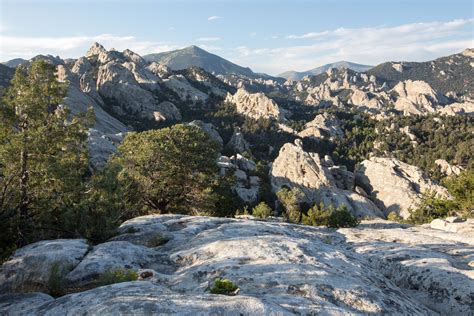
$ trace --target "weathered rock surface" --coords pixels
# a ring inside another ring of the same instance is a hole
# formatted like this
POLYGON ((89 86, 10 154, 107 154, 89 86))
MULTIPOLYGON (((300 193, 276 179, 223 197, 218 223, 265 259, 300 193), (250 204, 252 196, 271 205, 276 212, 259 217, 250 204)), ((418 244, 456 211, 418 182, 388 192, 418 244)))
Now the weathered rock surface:
POLYGON ((88 134, 88 146, 90 155, 89 160, 91 166, 96 169, 100 169, 105 166, 109 158, 112 154, 116 152, 117 146, 123 139, 125 135, 123 133, 111 134, 106 134, 98 130, 94 129, 89 129, 88 134))
POLYGON ((201 129, 207 134, 222 147, 223 145, 223 140, 216 128, 212 123, 206 123, 202 121, 198 120, 195 120, 189 123, 188 124, 188 125, 195 126, 201 129))
POLYGON ((0 294, 0 314, 5 315, 32 315, 36 309, 49 302, 54 301, 54 298, 49 295, 43 293, 37 292, 31 293, 22 293, 0 294))
POLYGON ((342 123, 335 115, 327 113, 323 113, 318 115, 311 121, 306 124, 304 130, 297 134, 301 137, 312 137, 317 138, 322 137, 326 135, 330 137, 343 137, 344 133, 341 127, 342 123))
POLYGON ((262 118, 269 119, 274 119, 278 121, 285 121, 284 113, 280 109, 277 103, 263 94, 264 93, 250 93, 243 89, 239 89, 234 95, 228 94, 225 100, 227 102, 234 103, 236 106, 237 112, 245 116, 256 119, 262 118))
POLYGON ((330 167, 342 178, 337 182, 330 170, 320 159, 317 153, 309 153, 304 151, 298 139, 295 144, 287 143, 281 148, 278 156, 272 164, 270 172, 270 178, 273 191, 277 192, 283 188, 298 188, 305 194, 302 202, 311 203, 323 203, 328 206, 332 205, 337 207, 341 205, 346 205, 349 211, 360 217, 384 217, 383 213, 367 198, 351 191, 343 189, 347 182, 342 177, 343 173, 337 173, 336 168, 330 167), (338 187, 338 182, 339 184, 342 188, 338 187))
POLYGON ((445 219, 436 219, 431 222, 430 225, 431 228, 445 231, 449 232, 458 233, 468 237, 474 238, 474 219, 463 220, 457 217, 449 217, 445 219))
POLYGON ((404 163, 394 158, 385 158, 373 157, 368 160, 363 161, 357 168, 356 173, 356 185, 360 186, 370 195, 373 200, 387 216, 391 211, 396 213, 406 219, 410 214, 409 209, 415 207, 420 200, 422 193, 430 191, 439 195, 440 197, 449 198, 449 194, 445 188, 432 182, 422 171, 420 168, 404 163))
POLYGON ((230 139, 227 145, 228 146, 238 153, 245 153, 243 152, 251 153, 250 145, 245 139, 243 133, 236 129, 230 139))
POLYGON ((117 62, 112 61, 100 66, 98 71, 97 86, 97 90, 102 97, 114 103, 112 108, 115 113, 119 115, 135 115, 152 120, 154 117, 153 113, 158 110, 157 108, 158 102, 150 91, 144 89, 135 78, 132 72, 123 65, 117 62))
POLYGON ((402 289, 421 305, 425 306, 443 315, 471 315, 474 309, 474 271, 472 267, 474 258, 472 251, 474 243, 474 235, 472 231, 468 234, 455 234, 417 226, 413 227, 407 227, 395 224, 391 225, 381 221, 369 223, 364 223, 358 228, 337 230, 346 237, 346 242, 350 244, 349 248, 362 255, 369 261, 368 266, 380 272, 402 289))
POLYGON ((182 117, 180 112, 178 108, 172 103, 168 101, 164 101, 164 102, 159 103, 157 107, 155 112, 154 113, 153 112, 155 121, 164 121, 168 120, 168 119, 177 121, 181 121, 182 117))
POLYGON ((392 90, 398 94, 398 97, 394 105, 395 109, 404 113, 405 114, 420 114, 434 112, 437 110, 438 105, 444 101, 442 96, 439 96, 437 92, 427 83, 423 81, 418 81, 407 80, 398 83, 392 90))
MULTIPOLYGON (((433 315, 437 314, 466 315, 472 311, 474 291, 473 272, 469 265, 474 259, 472 252, 473 241, 457 234, 421 227, 410 227, 382 220, 365 222, 356 228, 338 230, 273 222, 173 215, 151 215, 136 218, 124 223, 119 230, 119 236, 127 245, 121 248, 131 249, 131 245, 145 253, 152 253, 156 259, 144 262, 139 267, 131 266, 144 276, 138 281, 108 285, 54 299, 47 295, 35 293, 0 296, 0 309, 7 314, 136 314, 190 314, 299 314, 318 313, 331 315, 350 314, 371 314, 433 315), (209 288, 218 277, 231 279, 241 290, 236 297, 209 294, 209 288), (139 244, 140 237, 152 233, 159 234, 169 239, 168 243, 152 248, 139 244), (168 266, 161 264, 164 259, 168 260, 168 266)), ((98 260, 123 262, 123 253, 118 248, 101 258, 90 252, 98 260)), ((91 266, 91 271, 101 272, 101 264, 91 266)), ((86 256, 77 268, 91 259, 86 256)), ((127 258, 128 262, 141 258, 127 258)))
POLYGON ((461 167, 449 164, 446 160, 442 159, 437 159, 436 161, 435 159, 435 164, 439 166, 442 172, 448 176, 453 175, 451 174, 458 175, 462 172, 463 168, 461 167))
POLYGON ((193 87, 187 80, 184 76, 180 75, 174 75, 162 80, 166 87, 172 90, 177 93, 181 100, 184 101, 190 100, 194 103, 199 102, 205 102, 208 97, 205 93, 193 87))
POLYGON ((233 187, 234 192, 239 196, 242 201, 250 204, 258 201, 261 179, 257 176, 251 174, 256 168, 255 162, 246 158, 239 154, 237 154, 230 157, 224 156, 219 157, 217 162, 221 175, 225 175, 232 171, 235 178, 235 184, 233 187))
POLYGON ((451 116, 458 115, 465 115, 474 116, 474 101, 470 100, 471 101, 461 102, 457 102, 449 104, 444 107, 439 109, 438 112, 442 114, 451 116))
POLYGON ((80 287, 88 285, 96 281, 98 277, 106 272, 115 268, 122 268, 138 270, 147 264, 153 261, 155 253, 147 248, 138 246, 126 241, 111 241, 95 246, 69 274, 65 277, 73 287, 80 287))
POLYGON ((45 291, 48 289, 48 285, 53 267, 57 270, 56 272, 62 274, 71 270, 78 265, 86 254, 89 248, 85 239, 59 239, 57 240, 47 240, 28 245, 17 250, 9 261, 5 262, 2 266, 0 276, 0 293, 11 292, 24 292, 45 291))

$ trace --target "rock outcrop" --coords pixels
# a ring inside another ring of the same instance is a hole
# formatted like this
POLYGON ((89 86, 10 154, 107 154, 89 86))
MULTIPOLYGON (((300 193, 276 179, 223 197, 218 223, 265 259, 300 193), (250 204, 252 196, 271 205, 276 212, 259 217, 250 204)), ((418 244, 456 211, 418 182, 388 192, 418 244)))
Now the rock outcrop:
POLYGON ((155 121, 165 121, 169 119, 172 120, 177 121, 181 121, 182 117, 180 112, 178 108, 172 103, 168 101, 164 101, 164 102, 159 103, 157 107, 155 112, 153 113, 155 121))
POLYGON ((240 199, 246 203, 250 204, 258 201, 261 180, 259 176, 252 175, 256 169, 256 163, 246 158, 239 154, 237 154, 230 157, 224 156, 219 157, 217 162, 221 175, 226 175, 232 171, 235 178, 235 184, 233 187, 234 192, 238 195, 240 199))
POLYGON ((406 114, 418 114, 431 113, 435 112, 440 104, 445 102, 444 97, 439 95, 429 84, 423 81, 415 80, 417 81, 407 80, 398 83, 393 89, 393 90, 398 96, 394 105, 395 109, 406 114))
MULTIPOLYGON (((364 221, 356 228, 333 230, 322 228, 273 222, 174 215, 150 215, 136 218, 123 223, 116 238, 122 240, 115 248, 108 245, 117 241, 98 245, 80 261, 75 270, 85 272, 89 275, 101 275, 104 266, 118 264, 138 271, 138 281, 113 284, 55 298, 43 293, 3 293, 0 297, 0 310, 6 314, 39 314, 44 315, 73 314, 269 314, 283 315, 314 313, 332 315, 348 314, 467 315, 472 311, 474 292, 473 272, 470 266, 474 259, 471 250, 473 240, 458 234, 422 227, 410 227, 386 221, 364 221), (241 289, 236 296, 210 294, 209 289, 217 278, 229 278, 241 289), (154 234, 168 239, 165 244, 145 246, 140 242, 154 234)), ((21 279, 21 273, 42 274, 43 265, 24 266, 28 270, 10 271, 11 277, 21 279)), ((72 255, 67 248, 59 248, 55 251, 63 258, 72 255)), ((38 244, 33 244, 27 248, 17 250, 25 256, 38 244)), ((13 259, 3 265, 12 265, 13 259)))
POLYGON ((206 123, 202 121, 198 120, 191 121, 193 122, 188 123, 188 125, 195 126, 201 129, 207 134, 208 134, 210 138, 217 142, 222 148, 223 144, 223 140, 216 128, 212 123, 206 123))
POLYGON ((455 174, 453 175, 458 175, 462 172, 463 168, 461 167, 449 164, 446 160, 442 159, 437 159, 436 161, 435 159, 435 164, 439 166, 441 171, 442 172, 446 175, 449 176, 455 174))
POLYGON ((243 134, 240 130, 236 129, 231 137, 231 138, 227 144, 227 146, 231 148, 233 150, 238 153, 243 153, 248 152, 246 153, 251 153, 250 145, 245 139, 243 134))
POLYGON ((410 214, 409 209, 415 207, 420 200, 422 194, 429 191, 435 193, 439 196, 445 198, 450 198, 449 194, 445 188, 432 182, 422 171, 420 168, 404 163, 394 158, 385 158, 373 157, 368 160, 363 161, 357 168, 356 173, 356 184, 364 189, 379 208, 384 211, 387 216, 392 211, 406 219, 410 214))
POLYGON ((163 79, 163 83, 167 88, 172 90, 177 93, 181 101, 190 101, 195 104, 198 102, 205 102, 208 97, 205 93, 193 87, 183 75, 172 75, 165 79, 163 79))
MULTIPOLYGON (((277 192, 283 188, 299 188, 304 194, 303 202, 311 204, 318 203, 322 203, 327 206, 331 205, 335 206, 346 205, 349 211, 359 217, 383 217, 382 212, 367 198, 349 190, 345 190, 337 186, 337 182, 334 178, 329 168, 324 166, 317 153, 309 153, 304 151, 298 139, 295 144, 287 143, 281 148, 278 156, 272 164, 270 172, 270 178, 273 191, 277 192)), ((342 183, 346 182, 342 179, 342 183)))
POLYGON ((452 103, 442 108, 438 109, 438 112, 441 114, 450 116, 459 115, 463 115, 474 116, 474 101, 472 100, 468 100, 470 101, 452 103))
POLYGON ((157 111, 157 106, 159 103, 154 97, 151 91, 144 89, 136 80, 132 72, 120 63, 111 61, 99 67, 97 78, 97 89, 100 95, 113 105, 112 108, 115 113, 119 115, 137 115, 142 118, 154 120, 154 112, 157 111))
POLYGON ((285 117, 283 112, 279 107, 277 103, 262 93, 250 93, 243 89, 239 89, 234 95, 228 94, 225 101, 235 104, 237 112, 245 116, 255 119, 263 118, 268 119, 273 119, 279 121, 285 121, 285 117))
POLYGON ((297 135, 300 137, 311 137, 318 138, 326 136, 331 137, 336 137, 340 138, 344 136, 344 133, 341 127, 342 123, 335 115, 327 113, 323 113, 318 115, 311 121, 307 123, 302 131, 297 135))

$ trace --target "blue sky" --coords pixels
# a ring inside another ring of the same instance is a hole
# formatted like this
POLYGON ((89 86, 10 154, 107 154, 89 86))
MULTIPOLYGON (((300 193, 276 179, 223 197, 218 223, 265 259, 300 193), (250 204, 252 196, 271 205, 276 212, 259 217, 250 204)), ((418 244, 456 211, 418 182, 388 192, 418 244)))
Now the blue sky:
POLYGON ((384 0, 337 0, 306 1, 300 0, 275 1, 263 0, 234 1, 228 0, 176 0, 172 1, 130 0, 82 0, 0 0, 0 60, 6 60, 16 57, 30 58, 37 54, 51 54, 63 57, 77 57, 83 55, 94 41, 98 41, 108 48, 124 49, 128 48, 141 54, 159 52, 183 47, 194 44, 244 66, 250 66, 253 70, 275 74, 292 69, 302 71, 327 63, 342 60, 368 64, 375 64, 389 60, 422 61, 457 52, 474 45, 474 9, 472 0, 404 0, 400 1, 384 0))

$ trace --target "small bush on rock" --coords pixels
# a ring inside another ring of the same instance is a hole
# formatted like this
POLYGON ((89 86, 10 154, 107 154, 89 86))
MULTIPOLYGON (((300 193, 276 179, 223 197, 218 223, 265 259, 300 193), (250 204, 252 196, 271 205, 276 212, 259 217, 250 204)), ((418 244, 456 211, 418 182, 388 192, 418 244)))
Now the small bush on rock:
POLYGON ((267 218, 272 215, 271 214, 272 210, 265 202, 262 202, 260 203, 252 209, 252 215, 258 218, 267 218))
POLYGON ((419 202, 414 210, 410 210, 410 215, 406 221, 407 223, 412 224, 420 224, 429 223, 433 220, 437 218, 444 218, 451 215, 455 215, 456 206, 455 202, 451 200, 445 200, 437 197, 434 192, 426 192, 422 197, 420 202, 419 202))
POLYGON ((341 205, 331 213, 329 220, 329 224, 326 226, 333 228, 343 228, 356 227, 360 222, 357 218, 348 211, 346 206, 345 205, 341 205))
POLYGON ((100 276, 97 282, 101 286, 105 285, 125 282, 134 281, 138 279, 138 274, 137 272, 130 269, 120 268, 115 268, 107 271, 100 276))
POLYGON ((48 288, 48 293, 54 297, 57 297, 62 296, 66 294, 65 285, 65 276, 68 270, 61 266, 59 262, 55 262, 51 267, 50 278, 49 277, 48 288))
POLYGON ((389 213, 387 217, 387 220, 401 223, 402 221, 403 223, 403 218, 395 212, 394 213, 393 211, 389 213))
POLYGON ((239 288, 233 282, 228 279, 216 279, 213 286, 210 290, 212 294, 233 295, 237 294, 237 292, 239 288))
POLYGON ((299 188, 294 188, 290 190, 284 188, 276 193, 278 199, 281 203, 285 211, 285 215, 290 222, 297 223, 301 223, 303 214, 300 202, 303 198, 304 194, 299 188))
POLYGON ((348 208, 344 205, 339 206, 338 208, 334 208, 332 205, 327 208, 321 203, 320 205, 314 205, 308 212, 308 214, 303 216, 302 222, 307 225, 320 226, 324 226, 332 228, 342 228, 355 227, 359 224, 359 220, 346 209, 348 208))

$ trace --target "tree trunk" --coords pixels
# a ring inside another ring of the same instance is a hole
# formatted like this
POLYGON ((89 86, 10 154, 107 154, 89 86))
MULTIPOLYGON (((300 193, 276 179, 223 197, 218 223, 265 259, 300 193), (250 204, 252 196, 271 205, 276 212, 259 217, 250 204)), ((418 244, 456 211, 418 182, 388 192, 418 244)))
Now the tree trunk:
POLYGON ((20 194, 20 198, 18 210, 19 210, 18 241, 18 247, 21 247, 27 244, 28 242, 27 238, 29 226, 29 196, 28 192, 29 174, 28 166, 27 131, 28 125, 26 120, 22 123, 21 128, 23 136, 22 146, 20 154, 20 184, 19 188, 20 194))

